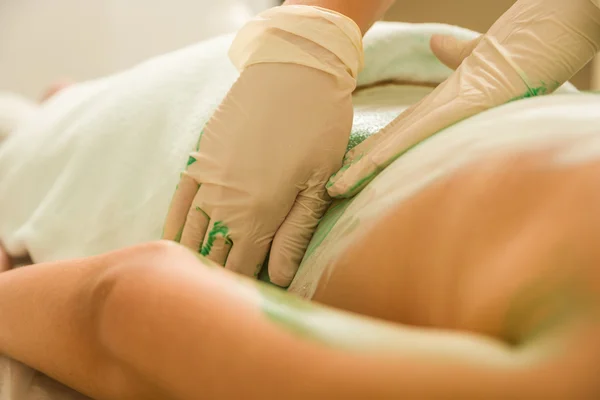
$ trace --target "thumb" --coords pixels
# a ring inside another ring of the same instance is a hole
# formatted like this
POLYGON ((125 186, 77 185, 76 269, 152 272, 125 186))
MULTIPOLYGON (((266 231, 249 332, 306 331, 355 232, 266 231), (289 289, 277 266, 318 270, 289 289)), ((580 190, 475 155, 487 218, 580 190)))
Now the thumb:
POLYGON ((324 182, 312 188, 309 188, 299 194, 288 215, 278 230, 273 240, 268 267, 270 281, 278 286, 287 287, 292 282, 319 221, 327 209, 331 201, 324 188, 324 182))
POLYGON ((449 35, 436 35, 431 36, 430 44, 431 50, 438 59, 438 60, 451 69, 456 70, 467 56, 468 57, 479 43, 484 35, 480 35, 478 38, 471 40, 459 40, 449 35))

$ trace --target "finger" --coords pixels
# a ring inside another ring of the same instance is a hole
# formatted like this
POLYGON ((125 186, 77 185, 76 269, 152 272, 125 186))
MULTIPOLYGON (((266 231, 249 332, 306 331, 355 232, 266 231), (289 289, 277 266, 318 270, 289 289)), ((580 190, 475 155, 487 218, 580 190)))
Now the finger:
POLYGON ((334 198, 348 198, 357 194, 393 161, 428 137, 459 120, 484 109, 476 101, 469 104, 461 103, 454 88, 457 84, 456 80, 458 75, 453 74, 450 78, 439 85, 430 95, 426 96, 378 133, 379 139, 352 162, 348 163, 330 179, 326 186, 330 196, 334 198))
POLYGON ((200 252, 207 229, 210 221, 210 217, 204 210, 202 206, 203 191, 201 186, 197 191, 190 206, 187 211, 185 224, 182 233, 180 243, 186 247, 196 252, 200 252))
POLYGON ((199 184, 190 176, 185 171, 181 176, 180 182, 178 184, 171 202, 163 230, 162 238, 167 240, 180 241, 188 213, 199 188, 199 184))
POLYGON ((222 266, 224 266, 232 246, 232 241, 229 234, 229 229, 224 222, 213 218, 206 232, 200 252, 200 254, 212 261, 222 266))
POLYGON ((254 241, 247 237, 235 240, 225 264, 225 268, 231 271, 245 276, 258 278, 261 270, 265 262, 270 246, 272 236, 267 236, 258 241, 254 241))
MULTIPOLYGON (((373 149, 377 147, 391 135, 393 135, 404 127, 416 111, 420 110, 420 105, 426 101, 427 101, 428 96, 426 96, 414 104, 399 115, 392 121, 377 133, 369 137, 361 143, 356 146, 345 155, 342 169, 339 171, 342 172, 349 168, 351 165, 359 161, 373 149)), ((338 172, 332 176, 332 182, 334 181, 338 172)))
POLYGON ((466 41, 457 39, 449 35, 433 35, 430 41, 430 46, 433 53, 443 64, 452 69, 456 70, 464 60, 465 58, 469 56, 481 40, 482 35, 475 39, 466 41))
POLYGON ((296 273, 319 221, 325 212, 331 200, 324 189, 323 183, 302 191, 298 196, 288 215, 276 233, 272 245, 269 263, 269 277, 271 282, 282 287, 286 287, 290 285, 296 273))
POLYGON ((336 175, 327 183, 327 193, 333 198, 339 199, 352 197, 362 190, 380 171, 378 166, 372 162, 371 158, 367 155, 366 157, 362 158, 348 167, 347 169, 336 175))

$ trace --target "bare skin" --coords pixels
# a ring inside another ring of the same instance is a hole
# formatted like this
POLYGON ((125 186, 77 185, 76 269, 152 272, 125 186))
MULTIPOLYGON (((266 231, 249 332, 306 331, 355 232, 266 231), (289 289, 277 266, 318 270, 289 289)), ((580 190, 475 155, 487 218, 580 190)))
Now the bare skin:
POLYGON ((600 303, 600 250, 595 242, 600 235, 599 189, 596 183, 600 172, 600 162, 575 165, 560 165, 554 161, 555 151, 504 156, 467 167, 395 207, 394 211, 375 223, 329 268, 330 279, 321 283, 313 299, 328 305, 405 324, 473 332, 490 336, 509 343, 519 343, 530 338, 539 327, 555 318, 575 318, 580 310, 599 307, 600 303), (562 309, 564 301, 571 305, 567 313, 562 309))
POLYGON ((364 35, 376 21, 382 18, 385 13, 395 2, 395 0, 371 0, 367 1, 361 0, 286 0, 284 5, 305 5, 321 7, 335 11, 345 15, 354 20, 364 35))
POLYGON ((600 171, 600 163, 560 166, 552 163, 549 152, 483 161, 467 167, 398 206, 387 218, 373 223, 372 229, 336 262, 330 283, 316 294, 319 301, 344 309, 404 323, 386 326, 293 299, 282 292, 265 292, 259 284, 230 274, 174 244, 157 242, 92 258, 41 265, 0 274, 0 316, 6 329, 0 329, 0 352, 23 362, 96 399, 171 399, 214 398, 280 398, 282 392, 289 398, 440 398, 451 394, 453 398, 597 398, 600 392, 595 373, 600 367, 599 270, 600 254, 592 239, 600 234, 599 216, 592 210, 600 198, 600 190, 593 184, 600 171), (378 270, 364 278, 365 265, 378 270), (255 384, 268 375, 268 384, 255 384), (352 302, 349 292, 361 294, 352 302))

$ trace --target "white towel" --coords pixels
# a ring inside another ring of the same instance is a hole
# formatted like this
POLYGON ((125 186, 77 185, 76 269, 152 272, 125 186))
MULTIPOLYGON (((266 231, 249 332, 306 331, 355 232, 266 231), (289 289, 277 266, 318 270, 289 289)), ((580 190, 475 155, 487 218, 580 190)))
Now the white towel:
POLYGON ((128 245, 159 238, 163 221, 172 193, 189 152, 193 149, 203 126, 238 74, 226 58, 231 36, 221 37, 151 60, 120 74, 70 87, 51 99, 33 119, 8 139, 0 148, 0 237, 10 255, 19 256, 28 251, 36 262, 92 255, 128 245))
POLYGON ((0 92, 0 143, 3 141, 21 125, 32 118, 34 114, 37 110, 38 106, 32 102, 16 94, 5 92, 0 92))

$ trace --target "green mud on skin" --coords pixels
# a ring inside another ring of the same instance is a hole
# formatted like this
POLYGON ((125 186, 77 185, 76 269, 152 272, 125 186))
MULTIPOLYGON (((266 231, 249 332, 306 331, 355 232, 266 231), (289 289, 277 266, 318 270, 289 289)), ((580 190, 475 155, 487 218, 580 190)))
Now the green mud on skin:
POLYGON ((268 319, 288 331, 301 338, 323 342, 318 332, 312 328, 305 322, 307 317, 315 311, 316 307, 310 302, 289 294, 283 289, 265 285, 257 285, 261 300, 261 309, 268 319))
POLYGON ((404 351, 402 336, 399 336, 396 327, 390 324, 351 315, 343 312, 330 309, 292 295, 282 289, 257 283, 256 287, 260 296, 260 308, 268 320, 296 337, 333 348, 358 352, 383 352, 387 354, 396 347, 404 351))
POLYGON ((219 237, 225 238, 227 244, 232 244, 232 243, 228 236, 229 230, 227 226, 221 221, 214 222, 213 228, 209 231, 207 240, 204 246, 201 247, 200 252, 201 256, 208 256, 211 251, 216 239, 219 237))
POLYGON ((319 247, 335 226, 346 210, 351 204, 353 200, 336 200, 332 205, 320 222, 312 238, 306 251, 302 262, 298 271, 300 271, 304 263, 311 257, 315 250, 319 247))

